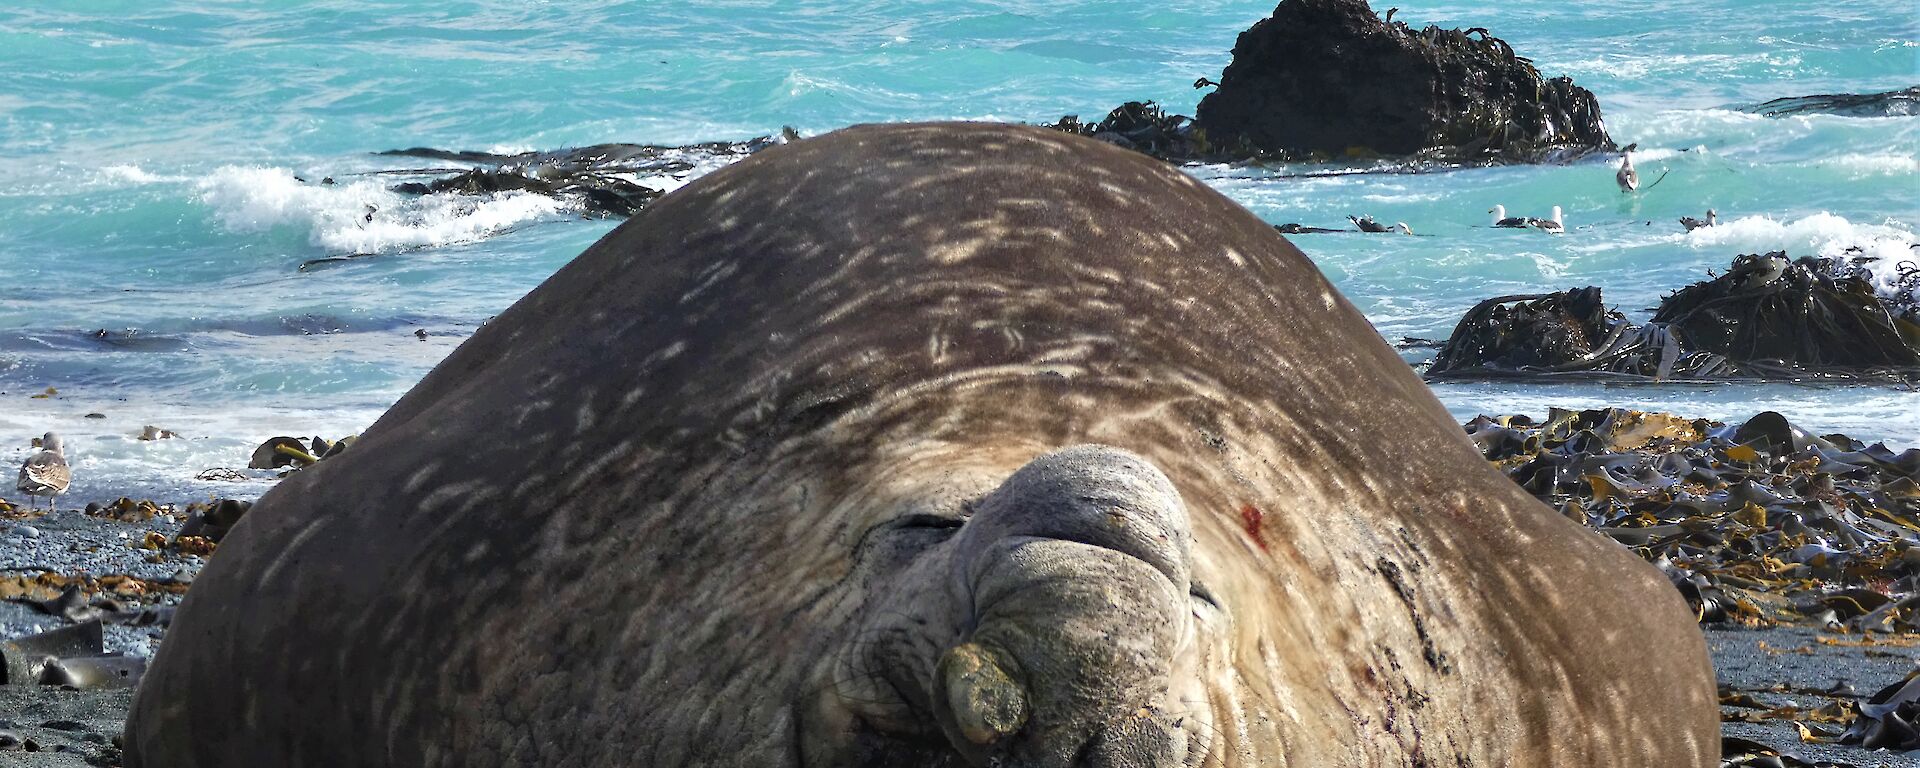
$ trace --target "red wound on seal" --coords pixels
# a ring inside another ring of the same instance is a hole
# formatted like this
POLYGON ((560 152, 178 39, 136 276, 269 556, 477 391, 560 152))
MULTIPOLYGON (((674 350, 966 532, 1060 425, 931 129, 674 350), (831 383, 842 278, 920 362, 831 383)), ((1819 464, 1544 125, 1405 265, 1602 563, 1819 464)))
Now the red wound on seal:
POLYGON ((1263 512, 1251 504, 1244 504, 1240 510, 1242 526, 1258 547, 1264 551, 1268 549, 1261 528, 1264 516, 1263 512))

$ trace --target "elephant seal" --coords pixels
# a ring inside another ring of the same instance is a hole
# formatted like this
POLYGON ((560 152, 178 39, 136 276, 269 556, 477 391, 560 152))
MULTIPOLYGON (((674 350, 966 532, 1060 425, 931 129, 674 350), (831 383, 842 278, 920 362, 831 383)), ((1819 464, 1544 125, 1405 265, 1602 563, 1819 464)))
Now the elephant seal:
POLYGON ((1299 251, 1260 220, 1192 178, 1147 157, 1062 133, 1000 124, 861 126, 767 150, 665 197, 603 239, 457 349, 344 453, 287 478, 241 519, 190 591, 137 696, 126 737, 128 766, 764 765, 769 766, 1713 766, 1718 710, 1703 640, 1677 594, 1651 566, 1545 508, 1491 468, 1421 382, 1299 251))

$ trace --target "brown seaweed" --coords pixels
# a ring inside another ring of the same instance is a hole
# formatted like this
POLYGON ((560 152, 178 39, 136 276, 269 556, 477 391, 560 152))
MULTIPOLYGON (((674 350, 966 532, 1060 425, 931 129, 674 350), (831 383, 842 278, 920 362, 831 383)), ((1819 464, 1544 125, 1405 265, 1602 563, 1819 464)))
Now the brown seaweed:
POLYGON ((1620 409, 1575 411, 1554 409, 1543 422, 1525 416, 1477 417, 1465 429, 1487 459, 1527 491, 1570 518, 1614 539, 1664 570, 1703 622, 1732 622, 1749 625, 1808 624, 1852 631, 1920 631, 1920 449, 1897 451, 1836 434, 1816 436, 1798 428, 1777 413, 1765 412, 1737 425, 1620 409))

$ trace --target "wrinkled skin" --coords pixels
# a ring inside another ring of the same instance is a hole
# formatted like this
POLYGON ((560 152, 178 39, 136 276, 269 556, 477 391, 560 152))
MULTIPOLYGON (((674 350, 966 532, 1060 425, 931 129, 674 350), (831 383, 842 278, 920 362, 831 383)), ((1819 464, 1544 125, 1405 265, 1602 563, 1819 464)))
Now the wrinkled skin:
POLYGON ((1717 713, 1703 642, 1677 595, 1651 567, 1546 509, 1492 470, 1411 371, 1286 240, 1216 192, 1153 160, 1063 133, 992 124, 862 126, 766 151, 658 200, 476 334, 341 455, 286 479, 237 524, 188 596, 137 697, 126 740, 128 766, 550 765, 999 766, 1711 766, 1717 751, 1717 713))

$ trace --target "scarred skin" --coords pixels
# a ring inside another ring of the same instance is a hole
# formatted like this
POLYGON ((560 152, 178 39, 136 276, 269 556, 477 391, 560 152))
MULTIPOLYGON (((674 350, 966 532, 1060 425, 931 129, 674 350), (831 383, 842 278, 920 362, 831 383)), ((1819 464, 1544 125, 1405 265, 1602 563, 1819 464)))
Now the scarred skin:
POLYGON ((1420 381, 1298 250, 1247 211, 1167 165, 1084 138, 997 124, 861 126, 765 151, 657 201, 478 332, 341 455, 291 476, 248 512, 195 583, 141 688, 127 729, 128 766, 870 765, 875 766, 1714 766, 1718 714, 1704 644, 1681 600, 1652 567, 1540 505, 1490 468, 1420 381))

